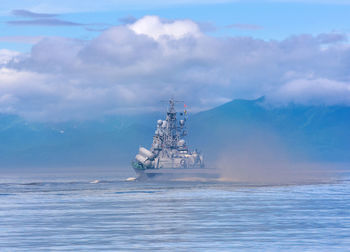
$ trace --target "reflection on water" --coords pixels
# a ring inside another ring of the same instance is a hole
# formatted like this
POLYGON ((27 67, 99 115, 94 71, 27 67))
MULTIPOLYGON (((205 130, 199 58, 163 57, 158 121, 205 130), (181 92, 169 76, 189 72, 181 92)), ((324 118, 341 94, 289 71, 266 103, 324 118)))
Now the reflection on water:
POLYGON ((38 179, 31 181, 3 180, 0 186, 0 251, 48 251, 52 250, 85 251, 99 251, 104 250, 121 251, 125 250, 136 251, 154 250, 173 251, 227 251, 244 249, 253 251, 270 250, 298 250, 343 251, 350 248, 350 182, 345 180, 336 183, 305 185, 279 186, 257 186, 233 183, 195 182, 178 181, 174 182, 143 182, 135 181, 129 182, 99 178, 78 180, 67 177, 63 180, 38 179))

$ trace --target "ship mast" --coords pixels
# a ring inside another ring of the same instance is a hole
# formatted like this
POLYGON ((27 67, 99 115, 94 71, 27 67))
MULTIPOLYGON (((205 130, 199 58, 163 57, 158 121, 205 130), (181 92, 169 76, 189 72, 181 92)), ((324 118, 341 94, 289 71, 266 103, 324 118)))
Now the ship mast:
POLYGON ((175 107, 175 103, 174 99, 170 99, 169 102, 169 107, 167 113, 166 120, 165 141, 165 147, 170 148, 176 148, 177 142, 178 142, 177 125, 176 112, 175 107))
POLYGON ((153 150, 160 149, 164 151, 173 149, 177 149, 178 142, 181 137, 185 136, 184 125, 186 120, 180 120, 178 124, 177 113, 175 107, 175 102, 183 102, 181 101, 177 101, 172 98, 168 101, 169 103, 167 113, 164 121, 159 120, 156 133, 154 137, 152 148, 153 150))

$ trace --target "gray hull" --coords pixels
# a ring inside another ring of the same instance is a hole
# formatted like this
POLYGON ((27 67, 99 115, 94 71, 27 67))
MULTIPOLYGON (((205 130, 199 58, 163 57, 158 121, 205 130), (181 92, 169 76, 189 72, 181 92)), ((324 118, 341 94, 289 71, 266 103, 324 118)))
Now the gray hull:
POLYGON ((220 177, 219 173, 215 169, 203 168, 197 168, 199 169, 193 168, 194 169, 188 168, 164 168, 160 169, 150 169, 142 170, 134 169, 138 176, 138 179, 153 179, 151 178, 164 179, 166 180, 171 179, 181 179, 190 178, 188 179, 195 178, 212 179, 216 179, 220 177))

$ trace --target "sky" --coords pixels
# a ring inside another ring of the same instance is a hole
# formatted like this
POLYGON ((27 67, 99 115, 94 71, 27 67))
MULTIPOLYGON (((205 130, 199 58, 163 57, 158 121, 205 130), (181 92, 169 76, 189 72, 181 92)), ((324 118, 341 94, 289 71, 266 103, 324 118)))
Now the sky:
POLYGON ((94 1, 42 0, 22 0, 10 1, 0 0, 0 113, 15 114, 32 121, 53 121, 84 120, 117 113, 139 113, 156 110, 160 101, 172 96, 185 101, 193 111, 208 109, 237 98, 251 99, 265 96, 268 103, 277 106, 283 106, 291 103, 313 105, 350 105, 350 48, 349 44, 350 22, 350 0, 258 0, 219 0, 131 1, 109 0, 94 1))

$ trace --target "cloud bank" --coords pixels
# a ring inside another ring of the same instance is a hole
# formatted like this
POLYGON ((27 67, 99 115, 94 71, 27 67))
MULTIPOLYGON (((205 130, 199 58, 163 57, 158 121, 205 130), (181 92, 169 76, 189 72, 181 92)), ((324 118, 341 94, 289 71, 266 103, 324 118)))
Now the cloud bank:
POLYGON ((40 18, 42 19, 28 20, 18 20, 5 22, 10 25, 21 26, 83 26, 83 24, 78 23, 74 22, 66 21, 58 19, 54 19, 52 18, 48 19, 40 18))
POLYGON ((12 15, 20 17, 29 18, 52 18, 57 16, 57 14, 39 13, 37 13, 30 11, 22 9, 17 9, 15 10, 11 11, 12 15))
MULTIPOLYGON (((58 16, 57 14, 39 13, 34 12, 22 9, 16 9, 18 10, 13 10, 11 13, 12 15, 17 17, 26 18, 23 20, 17 20, 7 21, 6 24, 16 26, 87 26, 87 29, 89 25, 80 23, 63 20, 56 18, 58 16)), ((100 24, 90 24, 91 26, 95 26, 100 24)))
POLYGON ((7 57, 0 66, 0 113, 14 113, 32 120, 57 120, 88 119, 108 114, 138 112, 155 109, 160 101, 172 96, 187 101, 192 105, 192 110, 205 109, 235 98, 255 98, 264 95, 272 104, 285 104, 291 102, 306 104, 341 104, 350 105, 350 49, 346 35, 336 33, 322 34, 317 36, 307 35, 294 36, 281 41, 267 41, 244 37, 212 37, 202 32, 198 24, 190 20, 163 20, 155 16, 147 16, 133 22, 113 27, 103 32, 93 40, 87 41, 59 37, 45 38, 36 43, 29 54, 25 55, 14 54, 10 60, 7 52, 0 52, 7 57))

